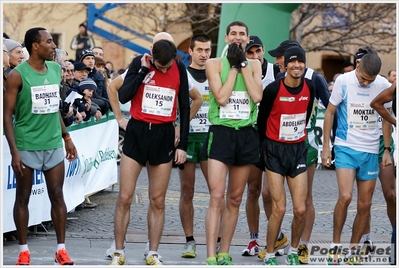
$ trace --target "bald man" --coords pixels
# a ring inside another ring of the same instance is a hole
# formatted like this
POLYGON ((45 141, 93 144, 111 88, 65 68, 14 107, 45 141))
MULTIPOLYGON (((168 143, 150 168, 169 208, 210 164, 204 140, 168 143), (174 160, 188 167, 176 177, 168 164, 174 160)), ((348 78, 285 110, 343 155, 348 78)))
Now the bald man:
POLYGON ((111 265, 123 265, 125 261, 123 244, 130 218, 130 207, 138 176, 143 166, 147 164, 149 178, 149 192, 150 204, 147 216, 150 243, 148 254, 145 261, 146 265, 163 265, 157 251, 162 233, 164 220, 164 202, 172 166, 172 161, 179 165, 185 163, 188 138, 188 126, 190 109, 188 99, 188 80, 184 64, 176 60, 177 49, 173 43, 173 39, 168 33, 160 33, 155 36, 151 48, 151 54, 145 53, 133 59, 125 76, 121 76, 109 89, 110 102, 120 126, 126 130, 126 135, 120 168, 120 190, 116 206, 114 221, 115 249, 112 255, 111 265), (181 139, 175 148, 175 136, 174 123, 176 116, 177 102, 180 109, 181 122, 180 135, 181 139), (127 122, 120 113, 119 102, 125 103, 132 102, 131 119, 127 122), (147 145, 157 143, 154 148, 147 145), (119 89, 121 78, 123 83, 119 89), (119 81, 118 87, 113 86, 119 81), (157 87, 152 86, 155 82, 157 87))

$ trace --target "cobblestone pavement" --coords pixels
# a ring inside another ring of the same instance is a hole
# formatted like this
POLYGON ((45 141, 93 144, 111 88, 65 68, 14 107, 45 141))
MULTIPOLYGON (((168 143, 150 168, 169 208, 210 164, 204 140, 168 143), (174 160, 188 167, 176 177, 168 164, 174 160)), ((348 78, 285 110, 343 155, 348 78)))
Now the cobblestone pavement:
MULTIPOLYGON (((104 256, 105 250, 111 245, 113 238, 113 216, 119 188, 119 183, 95 194, 90 197, 91 201, 98 204, 97 208, 78 211, 68 213, 67 230, 67 247, 70 252, 75 252, 80 255, 82 251, 87 251, 84 258, 79 257, 79 264, 106 265, 110 262, 104 256)), ((196 180, 194 201, 195 215, 194 237, 197 241, 198 258, 192 259, 186 259, 180 258, 181 250, 185 240, 180 220, 179 211, 180 185, 177 169, 173 169, 166 198, 166 207, 164 231, 159 251, 165 260, 165 264, 186 265, 203 265, 206 257, 205 240, 205 215, 208 207, 209 195, 204 178, 198 166, 196 172, 197 180, 196 180)), ((316 217, 310 244, 329 245, 332 239, 333 211, 337 196, 337 187, 335 171, 317 168, 313 188, 313 194, 316 217)), ((131 207, 130 222, 126 238, 127 242, 126 247, 130 254, 128 264, 135 265, 143 264, 142 255, 147 237, 147 223, 146 218, 149 201, 147 193, 148 189, 146 168, 143 168, 137 183, 135 202, 131 207)), ((390 242, 391 229, 386 212, 386 206, 379 181, 378 180, 373 199, 371 229, 373 241, 386 244, 390 242)), ((245 211, 246 193, 245 191, 240 209, 240 213, 230 252, 237 265, 259 265, 263 263, 256 257, 242 257, 241 252, 248 243, 249 237, 245 211)), ((37 246, 50 244, 54 248, 55 240, 54 230, 50 227, 47 233, 40 232, 31 234, 27 243, 37 246)), ((355 189, 352 203, 349 208, 346 223, 343 230, 342 243, 348 242, 351 234, 351 228, 356 212, 356 187, 355 189)), ((10 265, 15 263, 18 249, 16 241, 3 243, 3 264, 10 265)), ((287 211, 282 226, 282 230, 289 235, 291 222, 293 217, 291 200, 288 193, 287 198, 287 211)), ((267 222, 263 209, 261 201, 260 231, 260 242, 261 248, 265 246, 267 222)), ((42 264, 46 264, 53 256, 50 250, 35 251, 38 255, 31 258, 42 264)), ((284 263, 283 257, 279 257, 279 262, 284 263)))

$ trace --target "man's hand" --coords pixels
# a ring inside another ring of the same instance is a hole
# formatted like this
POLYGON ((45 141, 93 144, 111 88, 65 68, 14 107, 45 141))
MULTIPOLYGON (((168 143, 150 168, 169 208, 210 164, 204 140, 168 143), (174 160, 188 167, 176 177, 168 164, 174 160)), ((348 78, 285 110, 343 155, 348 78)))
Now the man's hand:
POLYGON ((322 159, 322 165, 326 167, 330 167, 331 165, 331 158, 332 160, 331 152, 329 148, 327 149, 328 148, 323 148, 321 157, 322 159))
POLYGON ((237 53, 238 61, 241 68, 241 65, 240 64, 245 61, 247 61, 245 53, 241 45, 240 44, 238 51, 238 55, 237 53))
MULTIPOLYGON (((233 43, 229 45, 227 53, 227 56, 226 56, 229 62, 231 68, 235 68, 239 69, 241 61, 240 63, 238 56, 240 52, 240 48, 239 50, 237 43, 233 43)), ((245 58, 245 55, 244 56, 245 58)))
POLYGON ((83 121, 83 117, 81 113, 77 112, 75 116, 75 122, 80 123, 83 121))
POLYGON ((102 115, 101 111, 97 110, 95 115, 96 121, 100 120, 102 116, 102 115))
POLYGON ((186 152, 180 149, 176 149, 175 156, 174 160, 176 165, 180 165, 185 163, 186 161, 186 152))

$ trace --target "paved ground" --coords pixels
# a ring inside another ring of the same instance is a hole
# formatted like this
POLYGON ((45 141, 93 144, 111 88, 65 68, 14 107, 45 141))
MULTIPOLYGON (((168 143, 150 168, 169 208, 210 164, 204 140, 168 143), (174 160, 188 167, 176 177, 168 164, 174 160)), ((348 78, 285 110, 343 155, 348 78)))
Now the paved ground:
MULTIPOLYGON (((113 240, 113 214, 118 193, 119 185, 117 184, 91 196, 91 201, 97 203, 98 207, 94 209, 87 209, 68 213, 66 245, 71 257, 75 260, 78 265, 108 265, 110 261, 104 255, 105 251, 111 244, 113 240)), ((180 187, 177 169, 173 169, 166 199, 166 216, 164 230, 159 251, 162 256, 165 265, 204 265, 206 257, 204 220, 208 205, 209 197, 206 184, 199 168, 197 168, 197 178, 194 201, 195 209, 195 231, 194 235, 197 241, 197 257, 193 259, 186 259, 179 257, 185 240, 180 221, 178 204, 180 193, 180 187)), ((332 238, 332 215, 337 195, 335 171, 318 169, 316 173, 314 185, 314 200, 316 212, 316 218, 310 245, 321 247, 329 246, 332 238)), ((146 215, 148 204, 147 189, 147 173, 144 167, 137 184, 136 203, 132 205, 130 222, 125 252, 128 265, 144 265, 143 254, 147 237, 147 230, 146 215)), ((54 229, 50 226, 47 233, 39 229, 37 233, 31 233, 28 240, 32 256, 31 265, 52 265, 56 244, 54 229)), ((380 244, 381 248, 388 245, 390 241, 391 229, 386 213, 386 208, 379 181, 373 198, 372 213, 372 225, 373 241, 380 244)), ((241 252, 248 242, 249 236, 245 213, 245 204, 246 198, 244 194, 237 226, 230 251, 235 265, 262 265, 262 261, 256 257, 241 257, 241 252)), ((18 247, 16 240, 3 243, 3 265, 13 265, 17 259, 18 247)), ((352 224, 356 210, 356 194, 354 194, 352 203, 348 211, 348 215, 342 237, 343 243, 348 242, 352 224)), ((289 233, 291 221, 293 217, 290 199, 287 201, 287 212, 282 227, 283 231, 289 233)), ((265 235, 267 223, 264 213, 262 213, 260 223, 260 246, 265 247, 265 235)), ((278 257, 279 263, 284 264, 284 257, 278 257)), ((378 256, 383 257, 387 255, 385 251, 378 256)), ((317 260, 312 264, 317 264, 317 260)))

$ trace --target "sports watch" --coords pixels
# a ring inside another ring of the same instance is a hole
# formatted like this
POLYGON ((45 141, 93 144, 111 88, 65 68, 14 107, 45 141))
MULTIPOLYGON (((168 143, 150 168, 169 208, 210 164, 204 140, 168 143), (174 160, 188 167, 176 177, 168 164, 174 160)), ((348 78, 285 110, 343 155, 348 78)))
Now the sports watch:
POLYGON ((244 61, 240 63, 241 68, 245 68, 248 64, 248 61, 244 61))

